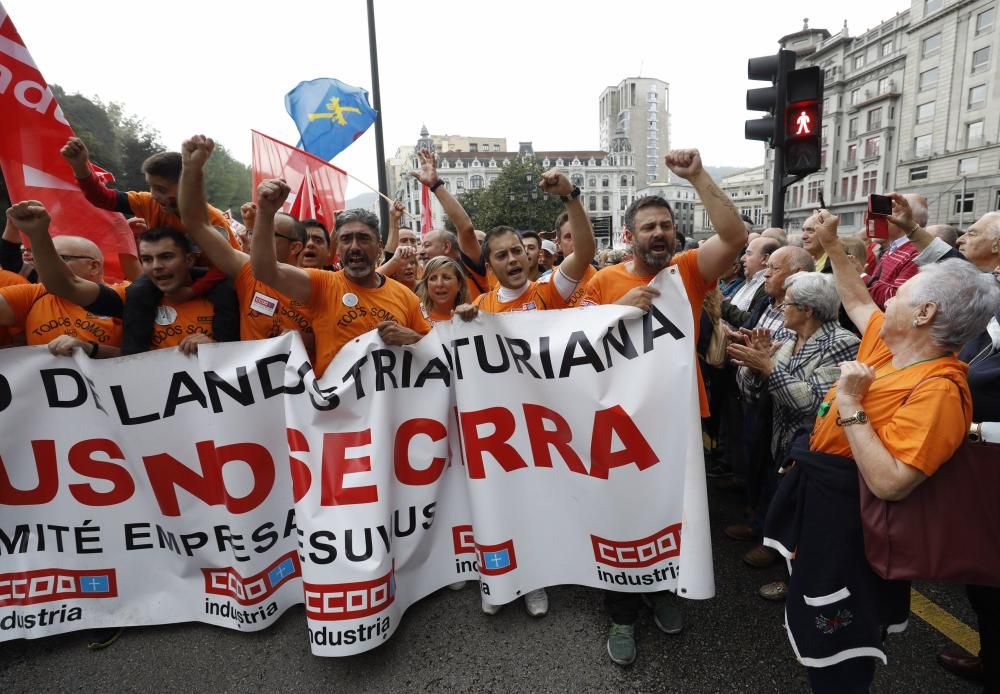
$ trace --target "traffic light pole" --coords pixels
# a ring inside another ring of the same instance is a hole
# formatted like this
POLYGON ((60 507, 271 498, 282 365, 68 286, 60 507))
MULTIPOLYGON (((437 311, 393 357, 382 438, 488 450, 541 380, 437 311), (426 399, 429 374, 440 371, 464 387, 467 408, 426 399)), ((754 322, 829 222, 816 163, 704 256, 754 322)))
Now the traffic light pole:
POLYGON ((785 185, 784 178, 784 164, 783 147, 777 146, 773 149, 774 155, 773 177, 771 214, 771 227, 784 228, 785 185))

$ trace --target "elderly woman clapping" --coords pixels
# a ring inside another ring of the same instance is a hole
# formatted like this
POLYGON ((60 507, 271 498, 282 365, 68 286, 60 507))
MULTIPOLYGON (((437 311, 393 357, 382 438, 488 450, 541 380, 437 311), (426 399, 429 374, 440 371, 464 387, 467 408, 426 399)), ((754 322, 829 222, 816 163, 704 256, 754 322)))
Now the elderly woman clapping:
POLYGON ((790 470, 776 493, 765 526, 766 543, 790 560, 791 573, 785 621, 797 656, 807 668, 814 692, 868 692, 873 678, 875 659, 886 660, 882 645, 883 633, 903 629, 909 612, 909 584, 878 578, 865 559, 857 478, 879 499, 902 500, 952 456, 969 430, 972 411, 965 366, 954 353, 984 329, 1000 300, 999 283, 962 260, 949 260, 926 267, 902 286, 883 312, 876 307, 837 239, 838 218, 824 210, 819 212, 817 233, 833 267, 838 292, 851 321, 864 332, 856 360, 843 362, 838 382, 818 406, 815 427, 807 447, 794 441, 789 456, 790 470))

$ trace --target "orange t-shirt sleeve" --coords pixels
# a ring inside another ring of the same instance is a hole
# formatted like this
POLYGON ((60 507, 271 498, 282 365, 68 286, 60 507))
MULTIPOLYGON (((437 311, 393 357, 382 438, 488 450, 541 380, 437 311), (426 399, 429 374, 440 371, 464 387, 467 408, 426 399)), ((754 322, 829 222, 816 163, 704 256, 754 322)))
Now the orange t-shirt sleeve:
POLYGON ((211 226, 222 228, 226 230, 230 245, 237 250, 242 250, 241 245, 235 234, 232 230, 227 220, 222 212, 213 207, 209 206, 209 218, 211 226))
POLYGON ((707 280, 703 276, 698 266, 698 260, 699 250, 681 252, 675 259, 675 264, 682 276, 686 287, 696 295, 702 297, 697 303, 699 309, 706 294, 716 287, 716 282, 707 280))
POLYGON ((934 474, 940 466, 952 456, 962 442, 967 433, 970 419, 965 414, 960 390, 956 383, 946 378, 930 378, 915 387, 905 403, 894 413, 890 423, 878 432, 879 438, 893 457, 919 470, 929 476, 934 474))
POLYGON ((306 303, 307 307, 313 311, 322 310, 326 305, 326 301, 329 295, 332 291, 332 283, 335 279, 336 273, 310 268, 305 268, 306 273, 310 276, 310 295, 306 303))
POLYGON ((128 191, 126 194, 133 216, 143 218, 151 228, 155 225, 156 220, 152 219, 151 205, 152 201, 151 196, 148 192, 134 191, 128 191))
POLYGON ((0 294, 7 303, 14 315, 16 325, 23 326, 33 305, 45 292, 44 286, 37 284, 30 284, 22 285, 18 284, 0 289, 0 294))
MULTIPOLYGON (((546 281, 536 283, 535 289, 541 296, 547 309, 560 309, 568 307, 568 300, 562 297, 555 284, 553 276, 551 274, 546 281)), ((559 272, 558 268, 552 272, 559 272)))
POLYGON ((426 335, 431 330, 431 325, 427 319, 423 314, 419 301, 412 303, 407 327, 417 332, 422 335, 426 335))
POLYGON ((588 284, 586 291, 579 305, 598 305, 602 304, 602 295, 601 288, 603 277, 598 273, 588 284))

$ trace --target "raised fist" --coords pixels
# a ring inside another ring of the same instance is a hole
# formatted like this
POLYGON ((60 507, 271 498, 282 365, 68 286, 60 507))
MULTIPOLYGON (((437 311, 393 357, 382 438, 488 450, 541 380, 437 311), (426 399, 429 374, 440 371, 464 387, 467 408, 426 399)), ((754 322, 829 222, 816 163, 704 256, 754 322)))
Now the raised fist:
POLYGON ((50 222, 50 215, 42 203, 34 200, 30 200, 17 203, 7 210, 7 217, 18 229, 29 237, 48 234, 48 230, 50 222))
POLYGON ((60 154, 69 163, 73 170, 74 174, 77 178, 86 178, 90 173, 89 153, 86 146, 80 138, 76 137, 70 137, 66 143, 60 150, 60 154))
POLYGON ((539 184, 539 188, 546 193, 559 196, 565 196, 570 194, 573 190, 573 185, 567 177, 557 167, 543 173, 539 184))
POLYGON ((215 144, 213 140, 202 135, 195 135, 182 143, 181 151, 183 164, 186 167, 190 167, 201 168, 207 163, 212 154, 215 144))
POLYGON ((666 165, 674 174, 685 179, 690 179, 704 170, 698 149, 684 149, 682 150, 672 150, 666 155, 665 160, 666 165))
POLYGON ((268 179, 261 182, 258 187, 258 200, 257 205, 259 213, 268 215, 272 217, 282 208, 290 193, 290 189, 286 182, 282 179, 268 179))

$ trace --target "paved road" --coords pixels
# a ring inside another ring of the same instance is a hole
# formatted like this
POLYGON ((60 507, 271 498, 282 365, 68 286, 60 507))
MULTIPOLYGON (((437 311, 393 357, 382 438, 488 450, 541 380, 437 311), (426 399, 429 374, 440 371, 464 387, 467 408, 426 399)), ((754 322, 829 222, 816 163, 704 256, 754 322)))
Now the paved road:
MULTIPOLYGON (((782 609, 755 596, 758 585, 782 577, 781 567, 758 571, 743 565, 738 556, 748 547, 724 538, 720 528, 738 518, 738 497, 730 492, 711 492, 718 596, 713 600, 685 603, 686 629, 680 636, 661 635, 646 614, 637 629, 639 659, 630 669, 611 664, 605 652, 607 621, 598 591, 576 587, 550 588, 551 610, 546 619, 530 619, 519 602, 507 606, 495 617, 481 614, 478 595, 470 586, 461 592, 441 591, 411 607, 397 633, 378 650, 350 658, 326 659, 310 656, 302 608, 291 609, 271 630, 249 635, 197 624, 130 629, 107 651, 87 652, 87 635, 77 634, 0 645, 0 692, 273 692, 534 691, 713 692, 784 693, 808 691, 804 671, 793 659, 782 625, 782 609)), ((890 665, 877 668, 877 693, 972 693, 979 689, 938 669, 933 656, 950 641, 929 625, 914 617, 907 631, 889 641, 890 665)), ((961 588, 952 586, 916 586, 929 598, 965 623, 975 625, 961 588)))

